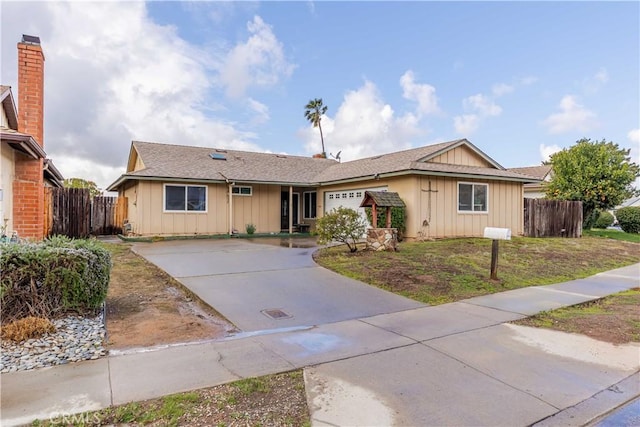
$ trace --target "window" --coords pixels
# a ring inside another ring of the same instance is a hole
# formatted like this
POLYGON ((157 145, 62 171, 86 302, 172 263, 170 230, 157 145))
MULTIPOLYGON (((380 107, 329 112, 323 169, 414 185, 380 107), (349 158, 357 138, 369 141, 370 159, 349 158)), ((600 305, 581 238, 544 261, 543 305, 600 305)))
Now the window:
POLYGON ((458 183, 458 212, 481 212, 485 213, 488 212, 488 184, 458 183))
POLYGON ((306 192, 302 195, 304 196, 303 203, 303 219, 316 219, 317 199, 317 192, 306 192))
POLYGON ((164 202, 164 211, 171 212, 182 212, 186 211, 193 212, 206 212, 207 190, 207 186, 171 185, 167 184, 165 185, 164 202))
POLYGON ((248 196, 252 196, 252 187, 250 186, 233 186, 232 189, 232 194, 235 195, 248 196))

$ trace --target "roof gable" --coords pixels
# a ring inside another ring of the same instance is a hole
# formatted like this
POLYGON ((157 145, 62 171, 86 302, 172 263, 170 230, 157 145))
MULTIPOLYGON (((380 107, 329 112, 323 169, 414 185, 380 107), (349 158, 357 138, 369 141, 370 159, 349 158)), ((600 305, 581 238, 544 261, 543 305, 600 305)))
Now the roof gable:
POLYGON ((510 171, 529 176, 533 177, 539 180, 547 180, 551 177, 552 167, 551 165, 539 165, 537 166, 511 168, 507 169, 510 171))
POLYGON ((17 131, 18 129, 18 117, 16 105, 13 96, 10 86, 0 85, 0 101, 4 115, 6 115, 8 123, 9 129, 17 131))
POLYGON ((417 161, 422 162, 430 162, 451 164, 465 166, 490 167, 501 170, 506 169, 466 139, 461 139, 417 161))

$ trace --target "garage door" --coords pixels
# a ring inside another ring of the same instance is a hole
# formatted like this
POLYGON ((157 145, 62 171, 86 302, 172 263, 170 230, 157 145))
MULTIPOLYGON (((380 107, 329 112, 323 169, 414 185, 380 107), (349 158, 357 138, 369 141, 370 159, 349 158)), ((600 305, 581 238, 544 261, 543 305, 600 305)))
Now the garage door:
POLYGON ((387 191, 387 186, 380 187, 359 189, 353 189, 331 192, 324 192, 324 212, 326 213, 336 208, 341 206, 353 209, 359 212, 362 217, 366 220, 366 216, 365 209, 359 207, 364 197, 365 191, 387 191))

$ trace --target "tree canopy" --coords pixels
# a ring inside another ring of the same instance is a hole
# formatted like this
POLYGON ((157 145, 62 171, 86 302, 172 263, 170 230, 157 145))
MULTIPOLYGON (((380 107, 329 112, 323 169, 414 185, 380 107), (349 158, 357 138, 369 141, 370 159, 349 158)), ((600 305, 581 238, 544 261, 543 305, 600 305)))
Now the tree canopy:
POLYGON ((315 98, 317 99, 310 100, 305 107, 305 117, 313 126, 319 128, 321 140, 323 157, 327 158, 325 149, 322 129, 321 124, 321 118, 327 111, 328 107, 323 104, 322 98, 315 98))
POLYGON ((100 196, 101 191, 95 182, 87 180, 80 178, 69 178, 64 180, 63 185, 66 188, 82 188, 90 190, 90 197, 100 196))
POLYGON ((585 138, 576 142, 576 144, 552 155, 549 162, 552 167, 552 176, 551 181, 545 184, 546 197, 550 199, 582 201, 584 222, 588 221, 594 211, 611 209, 619 205, 625 200, 639 193, 633 186, 633 182, 640 174, 640 166, 632 161, 629 156, 630 150, 621 148, 617 144, 604 140, 595 142, 585 138))

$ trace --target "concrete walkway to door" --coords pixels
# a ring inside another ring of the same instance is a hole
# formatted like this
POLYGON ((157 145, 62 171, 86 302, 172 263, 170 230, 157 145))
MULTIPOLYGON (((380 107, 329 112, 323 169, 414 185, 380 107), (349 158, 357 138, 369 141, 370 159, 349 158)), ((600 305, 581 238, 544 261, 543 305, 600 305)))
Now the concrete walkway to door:
POLYGON ((312 254, 316 247, 315 239, 305 238, 258 238, 250 239, 168 241, 149 244, 136 244, 132 249, 174 277, 243 331, 248 332, 297 327, 306 327, 396 312, 426 306, 420 303, 342 276, 320 267, 312 260, 312 254))

